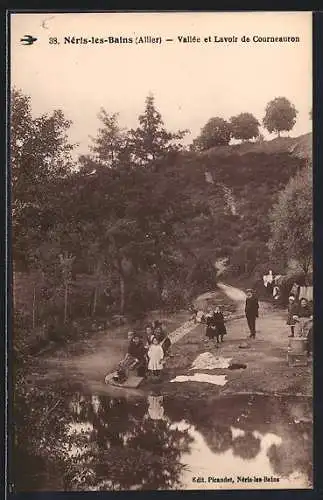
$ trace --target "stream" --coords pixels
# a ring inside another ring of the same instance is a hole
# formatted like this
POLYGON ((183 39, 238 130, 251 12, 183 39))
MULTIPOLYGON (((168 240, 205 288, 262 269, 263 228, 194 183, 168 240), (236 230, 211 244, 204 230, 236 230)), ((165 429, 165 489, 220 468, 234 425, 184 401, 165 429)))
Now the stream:
POLYGON ((312 401, 305 398, 285 398, 245 395, 195 399, 165 396, 161 392, 154 391, 144 398, 117 398, 92 394, 63 392, 36 394, 29 406, 21 407, 16 418, 17 431, 14 458, 14 488, 19 491, 46 491, 152 490, 242 488, 309 488, 312 483, 312 401))

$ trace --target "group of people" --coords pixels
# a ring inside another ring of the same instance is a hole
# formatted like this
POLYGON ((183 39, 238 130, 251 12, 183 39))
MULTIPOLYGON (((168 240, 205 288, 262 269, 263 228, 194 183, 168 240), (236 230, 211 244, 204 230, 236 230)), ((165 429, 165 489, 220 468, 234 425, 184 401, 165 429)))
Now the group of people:
POLYGON ((219 305, 213 311, 208 313, 205 318, 206 326, 206 337, 205 342, 216 339, 216 343, 218 344, 223 342, 223 338, 227 333, 225 323, 224 316, 219 305))
POLYGON ((155 377, 159 376, 164 366, 165 358, 169 352, 171 341, 163 329, 159 320, 146 326, 144 335, 140 335, 133 331, 128 332, 128 341, 129 341, 127 353, 124 359, 120 362, 113 380, 120 383, 124 382, 127 378, 130 371, 136 371, 138 376, 145 377, 148 371, 155 377))
POLYGON ((287 323, 290 327, 290 338, 296 337, 303 338, 307 339, 307 349, 309 355, 312 351, 313 325, 313 310, 312 303, 307 300, 307 298, 303 297, 298 301, 294 294, 290 294, 289 298, 288 311, 287 323))
MULTIPOLYGON (((312 351, 313 325, 313 310, 312 303, 307 298, 303 297, 298 300, 294 294, 290 292, 289 299, 287 317, 287 323, 290 327, 290 338, 297 337, 301 337, 307 340, 307 351, 309 355, 312 351)), ((250 338, 255 338, 256 334, 256 318, 258 318, 259 308, 258 300, 253 290, 247 290, 247 294, 245 308, 245 313, 250 332, 250 338)))
POLYGON ((210 307, 207 313, 201 310, 196 309, 193 305, 189 309, 192 314, 191 320, 192 318, 195 323, 201 323, 206 324, 206 335, 205 342, 215 339, 217 344, 223 342, 223 338, 227 333, 224 316, 220 306, 216 306, 213 311, 210 307))

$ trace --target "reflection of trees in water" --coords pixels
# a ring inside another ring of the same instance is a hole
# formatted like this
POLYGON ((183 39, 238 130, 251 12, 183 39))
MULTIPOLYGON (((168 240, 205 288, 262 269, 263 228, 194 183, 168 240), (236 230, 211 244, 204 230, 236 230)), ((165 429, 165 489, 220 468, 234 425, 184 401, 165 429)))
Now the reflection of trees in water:
POLYGON ((259 438, 255 437, 250 431, 245 433, 245 435, 236 437, 232 443, 233 454, 238 456, 246 460, 250 460, 255 458, 259 454, 260 450, 260 446, 261 442, 259 438))
POLYGON ((312 482, 313 468, 312 462, 313 434, 312 424, 308 423, 295 426, 280 446, 272 445, 267 454, 271 464, 275 473, 283 477, 287 477, 296 470, 307 475, 310 483, 312 482))
POLYGON ((182 466, 180 459, 182 453, 188 451, 191 438, 186 430, 173 429, 167 420, 152 420, 147 417, 147 408, 141 403, 103 397, 95 398, 88 396, 72 397, 67 395, 61 400, 54 394, 35 392, 33 396, 29 395, 27 399, 21 398, 17 401, 15 463, 17 490, 38 490, 51 484, 50 489, 78 490, 85 491, 89 489, 166 489, 179 487, 182 466), (42 470, 51 471, 51 477, 40 478, 42 470))
POLYGON ((61 479, 65 466, 66 421, 69 415, 69 409, 65 399, 65 394, 61 391, 59 395, 49 387, 44 392, 35 389, 27 390, 23 383, 17 382, 14 398, 12 448, 11 466, 12 470, 11 480, 14 484, 14 488, 18 491, 36 490, 45 485, 50 485, 49 489, 53 490, 64 487, 61 479))
POLYGON ((231 448, 234 455, 246 460, 254 460, 261 451, 261 441, 259 437, 254 435, 252 431, 257 431, 261 434, 274 433, 278 427, 282 442, 280 446, 272 445, 268 452, 273 471, 276 475, 287 476, 295 471, 304 472, 310 479, 312 475, 312 424, 308 424, 306 430, 303 424, 293 428, 290 424, 292 417, 300 419, 311 414, 311 400, 296 398, 277 398, 254 396, 220 398, 221 400, 210 401, 197 399, 185 401, 179 400, 168 400, 165 405, 165 410, 169 417, 175 420, 180 420, 185 413, 185 419, 201 433, 211 451, 215 453, 221 453, 231 448), (244 431, 244 435, 233 438, 231 434, 231 426, 239 428, 244 431))
POLYGON ((101 482, 108 478, 111 483, 111 489, 128 489, 135 486, 139 489, 167 489, 179 484, 181 469, 180 457, 183 451, 188 451, 190 439, 187 431, 180 431, 176 429, 171 429, 169 422, 162 420, 155 421, 145 418, 146 410, 144 405, 122 400, 110 400, 106 398, 100 398, 100 406, 96 418, 92 420, 93 427, 96 434, 96 443, 97 447, 95 455, 92 460, 91 467, 95 474, 96 481, 101 482))
POLYGON ((180 457, 184 451, 188 451, 190 438, 187 432, 171 429, 168 422, 145 420, 130 423, 126 438, 123 445, 107 450, 103 450, 95 456, 94 471, 99 482, 107 478, 111 481, 113 489, 128 489, 136 485, 138 489, 167 489, 179 485, 181 471, 183 467, 180 462, 180 457))
POLYGON ((196 428, 203 436, 210 450, 214 453, 222 453, 228 450, 232 445, 232 435, 231 428, 217 424, 209 423, 209 425, 197 425, 196 428))
MULTIPOLYGON (((147 405, 140 402, 114 398, 80 395, 76 397, 62 390, 58 393, 49 387, 44 391, 35 390, 26 392, 20 387, 15 396, 15 446, 13 455, 15 476, 14 480, 18 490, 61 489, 69 490, 130 489, 167 489, 179 487, 182 467, 180 459, 183 452, 188 452, 192 440, 188 432, 174 428, 170 423, 185 419, 203 435, 211 451, 215 453, 222 453, 231 448, 234 454, 244 459, 254 459, 260 450, 260 440, 252 434, 251 429, 264 433, 269 431, 264 422, 263 411, 255 401, 239 402, 239 410, 247 415, 238 426, 245 431, 245 436, 232 437, 231 426, 238 413, 234 401, 214 404, 203 400, 203 404, 199 401, 167 400, 165 407, 165 416, 158 406, 163 407, 161 396, 150 399, 147 405)), ((284 476, 298 469, 311 475, 312 424, 289 425, 287 410, 280 413, 280 428, 286 430, 282 433, 283 441, 281 446, 272 446, 268 453, 274 473, 284 476)))

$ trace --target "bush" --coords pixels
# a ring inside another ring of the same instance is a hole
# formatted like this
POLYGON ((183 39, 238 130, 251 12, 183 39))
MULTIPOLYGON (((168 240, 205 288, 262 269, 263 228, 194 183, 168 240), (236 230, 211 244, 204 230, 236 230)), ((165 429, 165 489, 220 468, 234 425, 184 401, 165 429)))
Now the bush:
POLYGON ((188 277, 188 281, 191 285, 193 294, 197 294, 203 291, 212 290, 216 287, 217 281, 217 274, 215 266, 210 260, 198 259, 188 277))

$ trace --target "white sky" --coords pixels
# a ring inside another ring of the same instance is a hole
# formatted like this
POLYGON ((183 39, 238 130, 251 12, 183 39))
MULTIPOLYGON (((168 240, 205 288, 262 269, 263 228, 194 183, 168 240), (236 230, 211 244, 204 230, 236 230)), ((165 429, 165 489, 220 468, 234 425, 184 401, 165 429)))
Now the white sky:
POLYGON ((209 118, 219 116, 228 119, 233 115, 247 111, 262 120, 267 101, 279 96, 287 97, 299 111, 297 123, 291 135, 296 136, 311 131, 309 112, 312 106, 312 21, 310 12, 275 13, 149 13, 11 14, 11 83, 31 96, 34 115, 60 108, 73 123, 70 134, 71 140, 80 144, 77 152, 86 153, 90 142, 89 135, 95 135, 99 124, 97 113, 102 105, 108 112, 119 112, 121 126, 136 127, 138 115, 143 111, 145 98, 149 92, 154 92, 156 105, 163 117, 166 126, 171 130, 190 128, 189 143, 197 135, 209 118), (134 36, 145 35, 174 38, 181 35, 197 35, 203 38, 210 35, 229 36, 257 35, 262 36, 300 36, 300 43, 248 43, 224 44, 216 43, 184 44, 164 42, 160 45, 108 45, 64 45, 64 36, 78 37, 134 36), (20 44, 20 38, 29 34, 39 38, 31 47, 20 44), (48 37, 58 37, 61 45, 49 45, 48 37))

